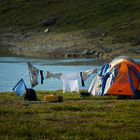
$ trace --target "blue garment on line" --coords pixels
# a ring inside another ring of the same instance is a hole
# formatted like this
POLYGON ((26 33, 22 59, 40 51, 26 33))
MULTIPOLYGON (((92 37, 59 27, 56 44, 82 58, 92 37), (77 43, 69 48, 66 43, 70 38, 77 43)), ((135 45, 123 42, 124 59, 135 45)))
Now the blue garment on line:
POLYGON ((103 95, 106 83, 107 80, 110 75, 110 71, 108 71, 108 70, 110 66, 109 64, 106 64, 102 66, 101 70, 98 74, 101 78, 102 84, 100 90, 98 94, 98 96, 102 96, 103 95))
POLYGON ((26 87, 25 83, 23 79, 21 79, 16 85, 13 89, 15 91, 17 96, 22 96, 26 88, 26 87))

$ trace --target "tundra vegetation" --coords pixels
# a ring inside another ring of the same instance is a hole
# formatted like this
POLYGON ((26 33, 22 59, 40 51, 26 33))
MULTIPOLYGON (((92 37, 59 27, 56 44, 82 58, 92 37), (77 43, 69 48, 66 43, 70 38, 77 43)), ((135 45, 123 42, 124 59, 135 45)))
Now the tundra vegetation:
POLYGON ((32 102, 24 101, 22 97, 18 97, 13 93, 0 93, 0 124, 1 128, 0 135, 0 139, 5 140, 25 140, 29 139, 40 140, 52 139, 73 140, 71 139, 80 140, 111 140, 109 139, 118 140, 132 140, 140 139, 140 134, 139 136, 140 128, 140 121, 139 117, 140 111, 140 105, 139 100, 129 99, 119 99, 115 96, 97 97, 93 96, 85 97, 80 97, 78 93, 62 93, 62 91, 56 91, 52 92, 48 91, 37 91, 37 95, 39 102, 32 102), (44 101, 44 96, 49 94, 57 94, 64 97, 62 102, 41 102, 39 101, 44 101))

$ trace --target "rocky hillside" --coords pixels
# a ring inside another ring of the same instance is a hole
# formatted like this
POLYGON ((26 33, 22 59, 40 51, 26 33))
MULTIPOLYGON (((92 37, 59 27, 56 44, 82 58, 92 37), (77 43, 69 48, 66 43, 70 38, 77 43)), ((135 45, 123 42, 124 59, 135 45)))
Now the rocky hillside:
POLYGON ((0 55, 14 55, 40 57, 89 57, 106 58, 115 57, 119 55, 126 55, 135 57, 139 58, 140 48, 140 0, 116 0, 118 1, 110 0, 67 0, 4 0, 0 0, 0 50, 1 48, 0 55))

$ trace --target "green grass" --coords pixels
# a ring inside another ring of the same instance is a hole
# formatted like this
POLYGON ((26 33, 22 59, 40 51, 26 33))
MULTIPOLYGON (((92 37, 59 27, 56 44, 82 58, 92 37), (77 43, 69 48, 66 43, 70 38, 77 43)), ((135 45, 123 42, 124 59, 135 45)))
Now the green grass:
POLYGON ((53 93, 63 96, 63 102, 59 103, 52 103, 48 102, 42 103, 38 103, 24 102, 21 97, 17 97, 14 93, 0 93, 0 124, 1 128, 0 135, 0 139, 5 140, 20 140, 18 139, 25 140, 32 139, 39 140, 54 139, 73 140, 71 139, 80 140, 102 140, 100 139, 107 140, 113 139, 116 140, 125 140, 140 139, 139 130, 140 132, 140 122, 139 118, 140 110, 140 104, 139 100, 120 100, 115 97, 107 96, 109 97, 92 97, 94 96, 86 97, 80 97, 78 93, 66 93, 64 94, 60 91, 51 92, 45 91, 37 91, 37 96, 39 100, 43 100, 43 97, 48 94, 53 93))
POLYGON ((119 31, 117 28, 123 27, 125 30, 134 30, 139 28, 140 18, 140 9, 139 4, 140 6, 140 1, 138 0, 116 0, 118 1, 110 0, 94 0, 96 1, 88 0, 76 0, 78 1, 72 0, 69 1, 65 0, 39 0, 41 1, 35 0, 4 0, 6 1, 1 1, 0 6, 0 18, 1 24, 0 22, 1 27, 10 28, 14 30, 27 30, 25 31, 31 30, 35 30, 33 31, 39 30, 43 28, 42 23, 51 19, 54 18, 56 19, 54 23, 49 26, 49 28, 50 28, 61 31, 87 29, 95 29, 104 30, 119 31), (134 26, 133 29, 130 28, 130 26, 134 26))

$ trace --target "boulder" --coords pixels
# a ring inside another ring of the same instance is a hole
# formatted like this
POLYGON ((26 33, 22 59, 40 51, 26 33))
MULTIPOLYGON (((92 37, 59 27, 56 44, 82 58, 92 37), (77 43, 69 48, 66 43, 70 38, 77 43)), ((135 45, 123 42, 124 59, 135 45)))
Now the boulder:
POLYGON ((82 53, 85 55, 91 55, 95 53, 95 50, 91 49, 84 49, 86 50, 82 53))

